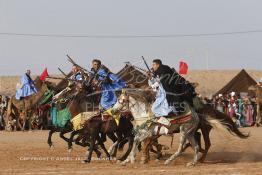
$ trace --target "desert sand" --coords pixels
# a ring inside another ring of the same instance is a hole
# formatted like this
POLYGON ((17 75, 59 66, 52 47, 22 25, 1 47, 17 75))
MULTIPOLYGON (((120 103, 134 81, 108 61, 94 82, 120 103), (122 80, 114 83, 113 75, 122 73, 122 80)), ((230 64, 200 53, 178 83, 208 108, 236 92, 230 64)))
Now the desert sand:
MULTIPOLYGON (((201 174, 205 175, 220 174, 245 175, 249 174, 256 175, 262 174, 262 154, 261 149, 262 141, 261 128, 245 128, 241 131, 250 132, 251 136, 247 139, 243 140, 236 137, 213 130, 211 133, 212 146, 205 162, 190 168, 185 166, 187 162, 191 161, 193 154, 190 148, 183 154, 169 165, 164 165, 164 160, 168 158, 177 148, 178 144, 178 135, 175 136, 173 148, 165 151, 166 154, 164 158, 158 162, 155 161, 155 155, 151 153, 151 159, 149 164, 141 165, 138 160, 135 164, 129 164, 125 166, 118 165, 115 161, 102 160, 94 160, 89 164, 82 164, 80 160, 85 158, 86 149, 74 145, 73 151, 70 156, 67 151, 67 144, 56 134, 54 134, 53 141, 55 145, 54 149, 50 150, 47 144, 48 131, 18 132, 0 132, 0 175, 9 175, 13 174, 18 175, 30 174, 35 175, 46 175, 50 174, 71 175, 83 174, 110 175, 122 174, 129 175, 170 174, 201 174)), ((160 143, 170 146, 171 137, 160 137, 160 143)), ((107 149, 112 141, 107 141, 107 149)), ((119 152, 118 155, 122 154, 124 152, 119 152)), ((96 159, 96 154, 92 156, 96 159)), ((139 153, 138 158, 141 157, 139 153)))

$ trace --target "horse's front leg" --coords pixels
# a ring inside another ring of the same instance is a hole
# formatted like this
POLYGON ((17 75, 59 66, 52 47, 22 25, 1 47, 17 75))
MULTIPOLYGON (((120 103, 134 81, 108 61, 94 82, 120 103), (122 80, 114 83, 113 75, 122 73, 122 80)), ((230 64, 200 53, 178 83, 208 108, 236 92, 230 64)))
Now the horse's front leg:
POLYGON ((183 133, 181 133, 180 140, 180 142, 177 152, 171 156, 168 160, 165 161, 165 165, 167 165, 168 164, 180 155, 182 154, 184 144, 185 144, 186 139, 186 135, 183 133))
POLYGON ((86 160, 83 160, 82 163, 90 163, 91 162, 92 154, 93 151, 95 146, 96 137, 93 135, 91 135, 90 138, 90 143, 89 152, 87 157, 86 160))
POLYGON ((124 161, 126 158, 127 160, 127 158, 131 151, 133 146, 134 140, 134 138, 135 137, 131 136, 127 139, 129 144, 128 143, 128 148, 126 152, 119 160, 120 161, 124 161))
POLYGON ((23 120, 22 131, 25 131, 26 120, 27 119, 23 120))
POLYGON ((76 130, 78 131, 73 131, 70 136, 68 143, 68 152, 71 153, 73 144, 72 144, 74 136, 80 133, 82 131, 80 130, 76 130))
POLYGON ((55 127, 51 128, 51 130, 49 132, 48 138, 47 142, 50 148, 52 148, 54 146, 52 141, 52 137, 53 133, 57 132, 56 131, 56 128, 55 127))
POLYGON ((139 163, 143 164, 147 163, 149 160, 149 150, 151 142, 151 138, 146 138, 143 142, 142 151, 141 162, 139 163))
MULTIPOLYGON (((98 142, 98 143, 101 147, 102 149, 105 153, 109 161, 110 161, 110 155, 107 150, 102 139, 100 139, 102 138, 98 136, 97 138, 98 142)), ((96 149, 95 147, 94 149, 96 149)))
POLYGON ((107 135, 113 142, 113 146, 112 144, 108 150, 109 154, 113 157, 116 156, 116 151, 115 151, 117 148, 119 142, 118 141, 118 137, 116 137, 114 133, 107 133, 107 135))

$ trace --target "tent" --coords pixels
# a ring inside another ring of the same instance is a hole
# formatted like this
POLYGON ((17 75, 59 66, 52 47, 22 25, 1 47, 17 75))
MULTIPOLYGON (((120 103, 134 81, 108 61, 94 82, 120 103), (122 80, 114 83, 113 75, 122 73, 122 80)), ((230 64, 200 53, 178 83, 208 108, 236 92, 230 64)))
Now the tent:
POLYGON ((247 93, 252 96, 254 95, 254 93, 253 91, 249 91, 248 88, 253 85, 255 85, 257 84, 255 80, 243 69, 233 78, 233 79, 226 84, 223 88, 218 91, 215 95, 222 94, 227 94, 233 91, 234 92, 236 92, 238 94, 243 93, 247 93))

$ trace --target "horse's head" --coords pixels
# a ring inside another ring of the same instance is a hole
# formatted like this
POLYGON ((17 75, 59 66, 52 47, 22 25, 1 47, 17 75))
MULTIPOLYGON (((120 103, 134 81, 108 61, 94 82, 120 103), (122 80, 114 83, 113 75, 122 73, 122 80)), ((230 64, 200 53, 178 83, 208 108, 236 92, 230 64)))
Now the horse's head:
POLYGON ((129 96, 126 91, 126 90, 123 89, 121 94, 118 98, 116 103, 112 108, 112 110, 116 112, 118 111, 122 112, 123 111, 128 111, 129 109, 129 96))

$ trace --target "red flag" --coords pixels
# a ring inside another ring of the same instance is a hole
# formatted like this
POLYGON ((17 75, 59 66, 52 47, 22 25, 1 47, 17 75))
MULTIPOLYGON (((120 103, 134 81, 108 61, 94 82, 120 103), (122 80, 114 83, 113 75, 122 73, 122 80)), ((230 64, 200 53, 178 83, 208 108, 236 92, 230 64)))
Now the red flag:
POLYGON ((45 81, 46 77, 49 76, 47 69, 46 67, 40 76, 40 80, 43 81, 45 81))
POLYGON ((183 74, 186 75, 188 71, 188 66, 186 62, 182 61, 180 61, 179 70, 179 74, 183 74))

